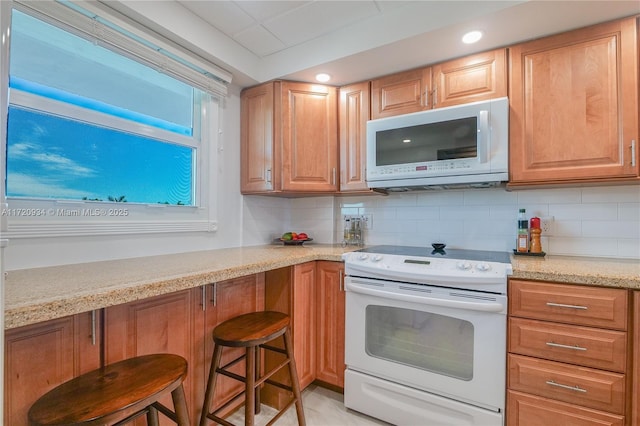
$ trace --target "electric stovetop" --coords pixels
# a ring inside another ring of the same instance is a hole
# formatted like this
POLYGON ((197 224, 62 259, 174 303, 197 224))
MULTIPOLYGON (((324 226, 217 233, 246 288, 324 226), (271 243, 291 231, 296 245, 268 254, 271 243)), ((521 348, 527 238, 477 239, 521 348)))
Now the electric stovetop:
POLYGON ((444 258, 460 260, 506 263, 510 263, 510 252, 491 251, 443 248, 439 249, 428 247, 398 246, 390 245, 380 245, 358 250, 358 252, 407 256, 434 258, 444 258))

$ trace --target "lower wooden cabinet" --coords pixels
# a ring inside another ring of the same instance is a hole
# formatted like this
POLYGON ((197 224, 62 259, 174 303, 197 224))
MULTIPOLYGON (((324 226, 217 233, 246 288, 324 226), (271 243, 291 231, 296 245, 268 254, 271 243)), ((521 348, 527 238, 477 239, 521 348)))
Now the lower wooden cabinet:
POLYGON ((565 424, 573 426, 631 425, 631 405, 630 384, 633 361, 629 359, 629 290, 511 279, 509 283, 507 426, 541 426, 551 424, 565 424))
MULTIPOLYGON (((291 266, 266 272, 265 297, 265 309, 282 312, 290 316, 291 322, 294 357, 296 364, 296 369, 301 389, 309 385, 315 378, 316 323, 315 312, 316 261, 291 266)), ((283 390, 274 386, 266 385, 262 393, 263 401, 267 404, 277 408, 282 408, 290 399, 290 394, 283 390)), ((268 352, 265 357, 265 372, 282 361, 281 355, 268 352)), ((287 370, 283 369, 275 375, 274 379, 283 383, 290 383, 287 370)))
MULTIPOLYGON (((199 418, 214 348, 212 333, 214 328, 219 324, 238 315, 264 310, 264 292, 265 276, 263 272, 258 274, 242 277, 207 285, 199 289, 201 299, 196 308, 202 311, 204 322, 202 338, 203 342, 195 345, 200 349, 195 356, 203 357, 196 360, 194 370, 201 373, 197 379, 196 387, 197 403, 193 410, 195 415, 199 418)), ((216 405, 224 403, 230 399, 243 387, 243 383, 219 374, 217 381, 214 399, 216 405)), ((222 359, 223 365, 242 355, 244 348, 224 348, 222 359)), ((244 376, 245 372, 245 364, 243 360, 228 370, 244 376)))
POLYGON ((5 331, 5 382, 4 421, 6 425, 19 426, 28 425, 27 413, 31 405, 43 394, 62 383, 100 366, 101 341, 100 330, 100 312, 93 311, 9 330, 5 331))
POLYGON ((631 416, 632 420, 631 425, 640 425, 640 291, 634 291, 633 302, 634 306, 633 317, 633 339, 634 343, 633 350, 633 357, 634 363, 632 367, 633 369, 633 385, 631 397, 632 405, 632 412, 631 416))
MULTIPOLYGON (((191 289, 177 292, 110 307, 105 309, 105 363, 108 364, 132 357, 154 353, 170 353, 179 355, 185 358, 189 366, 189 371, 184 383, 185 394, 190 415, 191 421, 195 421, 195 407, 202 402, 195 400, 194 381, 198 374, 193 368, 196 349, 196 334, 202 335, 202 330, 197 330, 195 316, 199 313, 192 308, 197 297, 197 292, 191 289)), ((169 394, 166 399, 160 401, 169 407, 173 406, 169 394)), ((171 425, 164 416, 160 416, 162 425, 171 425)), ((144 418, 136 422, 136 425, 145 425, 144 418)))
POLYGON ((344 280, 344 264, 340 262, 324 261, 318 261, 316 268, 317 284, 316 289, 317 311, 317 324, 316 379, 330 385, 340 388, 344 388, 345 360, 344 356, 345 336, 345 303, 344 280))

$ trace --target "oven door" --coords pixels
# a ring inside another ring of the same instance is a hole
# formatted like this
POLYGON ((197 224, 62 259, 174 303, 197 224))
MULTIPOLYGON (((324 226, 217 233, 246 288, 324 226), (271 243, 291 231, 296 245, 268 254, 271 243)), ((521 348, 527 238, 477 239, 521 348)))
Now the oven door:
POLYGON ((504 409, 506 356, 506 296, 431 286, 417 285, 353 277, 346 277, 346 331, 345 356, 348 369, 501 413, 504 409))

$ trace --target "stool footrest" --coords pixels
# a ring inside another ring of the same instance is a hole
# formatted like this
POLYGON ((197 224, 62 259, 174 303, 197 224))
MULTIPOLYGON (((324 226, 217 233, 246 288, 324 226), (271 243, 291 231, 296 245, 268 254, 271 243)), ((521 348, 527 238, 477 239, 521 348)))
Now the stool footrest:
POLYGON ((261 347, 261 348, 275 352, 280 353, 284 355, 287 355, 287 351, 285 349, 269 345, 265 344, 263 344, 259 346, 261 347))
POLYGON ((225 370, 221 368, 216 369, 217 374, 218 373, 244 383, 246 382, 246 381, 245 377, 225 370))
POLYGON ((275 386, 290 392, 293 392, 293 388, 291 386, 278 382, 271 380, 265 380, 265 383, 275 386))
POLYGON ((215 422, 224 426, 237 426, 228 421, 211 413, 212 414, 207 414, 206 417, 211 420, 215 421, 215 422))
POLYGON ((297 402, 297 398, 293 397, 295 398, 291 399, 277 414, 264 426, 270 426, 274 424, 282 415, 284 415, 287 410, 296 402, 297 402))
POLYGON ((177 417, 175 413, 162 404, 158 402, 153 402, 152 406, 159 411, 172 420, 177 423, 177 417))
POLYGON ((224 366, 218 368, 224 369, 227 369, 232 366, 236 364, 246 358, 246 354, 243 354, 238 357, 224 365, 224 366))

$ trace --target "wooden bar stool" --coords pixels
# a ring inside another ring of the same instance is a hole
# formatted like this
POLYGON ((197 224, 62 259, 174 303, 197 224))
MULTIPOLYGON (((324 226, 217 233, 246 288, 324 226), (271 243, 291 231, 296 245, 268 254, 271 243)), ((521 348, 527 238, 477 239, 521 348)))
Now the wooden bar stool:
POLYGON ((291 401, 282 408, 270 421, 267 426, 273 424, 291 405, 295 404, 298 424, 302 426, 306 424, 303 411, 301 395, 292 348, 288 316, 279 312, 265 311, 241 315, 220 324, 213 330, 214 350, 200 423, 200 426, 206 426, 208 420, 212 420, 216 423, 229 426, 234 426, 216 414, 227 407, 243 395, 245 395, 245 426, 253 426, 255 415, 260 408, 259 388, 261 384, 266 383, 285 389, 293 394, 291 401), (245 383, 244 389, 237 395, 215 410, 211 411, 217 377, 218 373, 245 383), (260 348, 280 353, 286 356, 284 361, 262 376, 259 371, 260 357, 260 348), (222 351, 224 346, 229 347, 246 347, 245 353, 241 356, 223 366, 220 366, 222 351), (291 386, 280 383, 269 378, 288 364, 291 386), (241 376, 226 370, 244 358, 246 363, 245 376, 241 376), (265 344, 281 336, 284 338, 284 349, 265 344))
POLYGON ((159 425, 158 410, 181 426, 190 426, 183 385, 187 372, 187 361, 178 355, 168 354, 154 354, 127 359, 92 371, 64 383, 53 389, 41 397, 31 407, 28 414, 30 426, 77 425, 122 425, 146 413, 148 425, 155 426, 159 425), (157 401, 161 398, 170 393, 172 397, 175 413, 157 401))

